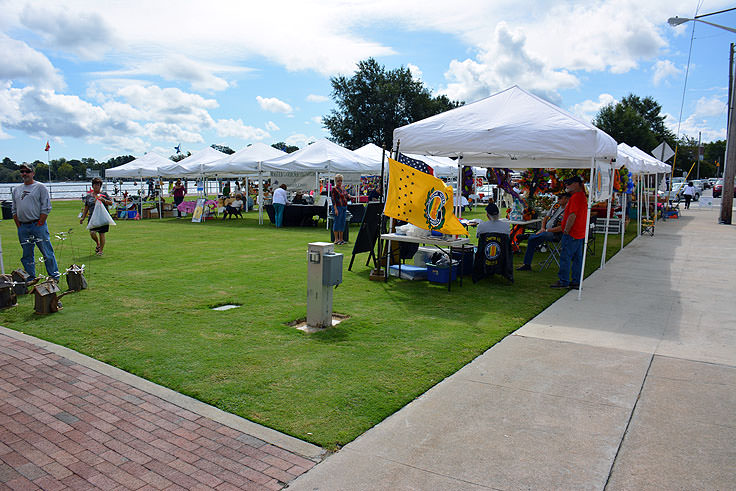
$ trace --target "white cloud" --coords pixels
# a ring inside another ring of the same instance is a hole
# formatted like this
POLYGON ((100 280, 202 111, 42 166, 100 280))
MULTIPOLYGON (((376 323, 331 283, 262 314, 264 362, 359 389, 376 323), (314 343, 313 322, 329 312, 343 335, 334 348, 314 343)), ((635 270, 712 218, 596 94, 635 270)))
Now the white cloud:
POLYGON ((230 119, 221 119, 216 122, 215 128, 218 135, 224 137, 235 137, 247 140, 262 140, 270 137, 270 134, 262 129, 245 125, 241 119, 236 120, 230 119))
POLYGON ((293 108, 289 104, 274 97, 272 98, 265 98, 258 96, 255 98, 262 109, 269 112, 289 114, 293 112, 293 108))
POLYGON ((279 131, 280 128, 272 121, 268 121, 265 126, 268 131, 279 131))
POLYGON ((61 5, 55 6, 47 4, 42 6, 26 4, 20 15, 20 22, 26 27, 32 30, 46 40, 48 46, 53 49, 59 49, 71 52, 84 59, 93 60, 101 59, 113 43, 113 35, 109 25, 100 13, 92 11, 73 11, 61 5))
POLYGON ((288 145, 296 146, 302 148, 313 142, 317 140, 318 138, 312 136, 308 136, 304 134, 292 134, 283 141, 288 145))
POLYGON ((702 97, 697 101, 694 116, 699 117, 721 116, 727 113, 727 104, 720 97, 715 96, 713 97, 702 97))
POLYGON ((135 63, 128 63, 126 68, 93 73, 93 75, 101 77, 133 77, 143 75, 155 75, 169 81, 183 81, 189 83, 193 89, 204 91, 220 91, 235 86, 235 82, 229 82, 214 73, 240 73, 254 71, 246 67, 211 63, 199 61, 180 54, 173 54, 164 58, 135 63))
MULTIPOLYGON (((697 139, 699 131, 701 135, 702 142, 709 142, 717 140, 726 140, 726 128, 714 129, 712 125, 706 120, 698 117, 696 114, 692 114, 680 123, 679 128, 679 132, 678 136, 686 135, 692 138, 697 139)), ((672 132, 677 134, 678 126, 677 118, 668 113, 665 113, 665 124, 672 132)))
POLYGON ((44 88, 61 88, 65 86, 63 78, 45 55, 33 49, 24 42, 13 39, 0 32, 0 76, 0 80, 21 80, 32 85, 44 88))
POLYGON ((316 116, 311 118, 311 121, 316 124, 321 125, 323 124, 322 117, 323 116, 316 116))
POLYGON ((525 35, 519 30, 512 31, 505 23, 501 22, 496 26, 494 41, 479 53, 475 60, 467 59, 461 62, 453 59, 445 76, 450 82, 443 92, 452 99, 472 102, 515 84, 555 103, 559 103, 560 97, 557 91, 576 87, 579 83, 578 78, 564 70, 553 70, 544 61, 533 56, 527 51, 525 35))
POLYGON ((319 103, 327 102, 329 99, 329 97, 321 95, 309 94, 306 99, 308 102, 319 103))
POLYGON ((670 77, 674 77, 683 73, 682 69, 677 68, 674 63, 669 60, 659 60, 653 65, 652 69, 654 73, 653 78, 653 82, 656 87, 664 80, 670 77))
POLYGON ((416 65, 409 63, 408 62, 407 66, 412 76, 415 80, 422 80, 423 73, 420 68, 416 65))
POLYGON ((134 85, 121 87, 115 86, 112 93, 95 86, 93 93, 102 103, 96 105, 73 95, 60 94, 50 89, 38 89, 31 87, 15 88, 8 82, 0 86, 0 133, 7 134, 1 129, 14 129, 30 135, 48 138, 72 137, 81 139, 88 143, 101 144, 106 148, 116 148, 122 151, 138 153, 146 148, 145 141, 157 141, 199 143, 204 142, 202 131, 213 129, 221 136, 235 136, 247 139, 260 139, 270 136, 264 130, 247 126, 240 120, 214 120, 209 113, 209 109, 218 108, 215 100, 184 92, 179 89, 134 85))
POLYGON ((604 93, 599 95, 598 101, 594 101, 589 99, 574 105, 569 111, 581 118, 583 120, 588 122, 592 121, 601 108, 609 104, 617 102, 611 94, 604 93))

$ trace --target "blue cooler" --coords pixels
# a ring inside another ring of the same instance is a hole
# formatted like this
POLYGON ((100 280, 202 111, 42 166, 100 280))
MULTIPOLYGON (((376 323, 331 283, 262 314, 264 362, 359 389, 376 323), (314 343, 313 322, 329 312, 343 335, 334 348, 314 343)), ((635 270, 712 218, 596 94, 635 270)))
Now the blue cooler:
POLYGON ((454 260, 452 262, 452 268, 448 265, 436 265, 431 263, 427 263, 427 278, 430 282, 439 283, 447 283, 456 280, 457 276, 459 262, 454 260))

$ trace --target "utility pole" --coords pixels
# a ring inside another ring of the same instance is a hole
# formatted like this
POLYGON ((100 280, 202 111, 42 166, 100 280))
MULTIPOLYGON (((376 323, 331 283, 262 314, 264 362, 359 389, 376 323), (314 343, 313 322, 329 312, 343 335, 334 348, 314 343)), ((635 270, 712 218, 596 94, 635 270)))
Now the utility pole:
POLYGON ((700 163, 703 157, 701 143, 702 132, 699 131, 699 134, 697 150, 697 164, 696 179, 700 181, 700 163))
MULTIPOLYGON (((720 223, 725 224, 732 224, 732 212, 734 192, 734 178, 736 175, 736 122, 735 117, 736 113, 733 106, 736 92, 736 77, 733 76, 733 63, 732 61, 730 69, 729 78, 731 82, 729 89, 730 96, 726 158, 724 163, 724 167, 720 223)), ((730 44, 730 57, 733 61, 734 52, 734 43, 730 44)))

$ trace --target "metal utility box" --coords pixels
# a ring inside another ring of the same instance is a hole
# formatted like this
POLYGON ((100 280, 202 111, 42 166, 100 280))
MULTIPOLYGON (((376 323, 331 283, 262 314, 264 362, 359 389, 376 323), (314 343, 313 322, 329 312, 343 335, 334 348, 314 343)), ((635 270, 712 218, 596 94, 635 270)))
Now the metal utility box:
POLYGON ((324 263, 323 268, 322 284, 325 286, 336 286, 342 283, 343 258, 343 254, 337 253, 325 253, 323 256, 324 263))
POLYGON ((326 242, 316 242, 308 244, 307 259, 308 273, 307 296, 307 326, 315 328, 325 328, 332 326, 332 307, 333 285, 339 284, 342 280, 342 254, 334 254, 334 244, 326 242))

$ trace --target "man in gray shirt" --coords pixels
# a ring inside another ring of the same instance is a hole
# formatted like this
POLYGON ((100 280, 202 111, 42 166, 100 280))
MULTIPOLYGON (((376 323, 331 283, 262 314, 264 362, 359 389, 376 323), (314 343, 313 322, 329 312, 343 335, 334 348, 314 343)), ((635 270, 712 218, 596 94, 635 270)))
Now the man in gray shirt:
POLYGON ((34 249, 36 244, 43 255, 47 274, 58 282, 60 275, 51 242, 46 220, 51 210, 50 196, 48 190, 42 183, 34 181, 34 168, 32 164, 22 163, 19 168, 23 181, 22 185, 14 187, 12 191, 12 214, 18 230, 18 235, 23 253, 21 262, 25 270, 32 279, 36 279, 34 249))
POLYGON ((479 224, 477 228, 477 237, 484 233, 497 233, 509 235, 510 231, 510 227, 508 222, 501 222, 499 219, 499 209, 496 204, 491 203, 486 206, 486 212, 488 220, 479 224))

